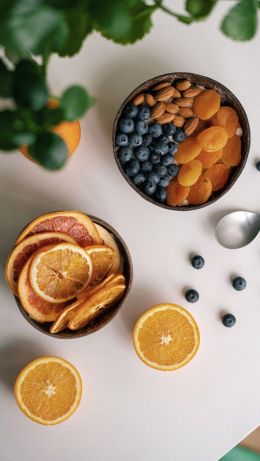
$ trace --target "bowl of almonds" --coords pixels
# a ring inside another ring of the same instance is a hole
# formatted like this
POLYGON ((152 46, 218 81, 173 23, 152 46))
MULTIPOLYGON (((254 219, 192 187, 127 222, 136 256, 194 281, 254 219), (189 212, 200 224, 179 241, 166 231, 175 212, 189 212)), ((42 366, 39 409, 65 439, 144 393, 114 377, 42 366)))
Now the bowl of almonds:
POLYGON ((184 211, 197 209, 213 203, 224 195, 235 183, 245 166, 250 149, 250 129, 247 116, 243 107, 235 95, 222 84, 210 78, 192 73, 178 72, 157 76, 141 84, 125 99, 116 116, 113 129, 113 146, 115 159, 119 169, 126 180, 137 193, 150 202, 164 208, 184 211))

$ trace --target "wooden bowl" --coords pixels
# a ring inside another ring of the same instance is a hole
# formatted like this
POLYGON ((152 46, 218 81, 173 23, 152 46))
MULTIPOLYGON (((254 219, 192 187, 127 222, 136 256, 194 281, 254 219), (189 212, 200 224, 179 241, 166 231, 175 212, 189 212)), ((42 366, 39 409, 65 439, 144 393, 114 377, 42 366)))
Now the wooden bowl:
POLYGON ((248 119, 245 110, 237 98, 230 90, 220 83, 208 77, 192 73, 182 72, 174 72, 160 75, 148 80, 140 85, 130 93, 130 94, 123 102, 116 116, 113 127, 113 133, 112 137, 114 154, 117 165, 120 171, 128 183, 138 194, 151 203, 166 209, 172 210, 183 211, 195 210, 209 205, 215 202, 226 194, 231 188, 237 180, 244 168, 248 157, 250 145, 250 129, 248 119), (142 192, 131 180, 126 174, 118 158, 115 140, 118 121, 125 106, 128 103, 138 94, 148 90, 151 87, 164 81, 170 81, 171 83, 180 79, 188 79, 193 84, 205 87, 207 89, 216 89, 221 95, 222 103, 233 107, 237 112, 243 132, 241 139, 242 148, 241 150, 242 156, 240 164, 236 167, 233 168, 228 181, 224 188, 218 191, 214 192, 207 202, 201 205, 171 206, 156 201, 142 192))
POLYGON ((55 338, 70 339, 86 336, 102 328, 113 319, 122 306, 131 288, 133 277, 133 268, 130 254, 125 242, 114 228, 104 221, 94 216, 88 215, 95 223, 99 224, 108 230, 113 236, 119 248, 123 262, 123 273, 126 279, 126 289, 121 299, 107 309, 99 316, 88 325, 78 330, 74 331, 67 329, 55 334, 51 334, 49 330, 51 323, 40 323, 31 318, 27 312, 23 308, 18 297, 14 296, 19 309, 24 318, 36 329, 42 333, 55 338))

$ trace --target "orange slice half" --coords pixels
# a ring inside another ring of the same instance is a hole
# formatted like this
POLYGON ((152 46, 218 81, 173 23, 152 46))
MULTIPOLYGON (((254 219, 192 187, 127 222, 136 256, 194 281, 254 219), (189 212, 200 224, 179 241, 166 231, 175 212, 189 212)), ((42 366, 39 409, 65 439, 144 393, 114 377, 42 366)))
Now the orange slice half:
POLYGON ((113 249, 114 251, 114 256, 113 263, 110 270, 109 269, 108 275, 112 274, 116 274, 120 271, 122 264, 121 258, 121 254, 119 248, 113 235, 104 227, 99 224, 96 224, 96 227, 102 240, 105 245, 113 249))
POLYGON ((114 258, 114 253, 113 249, 108 247, 104 245, 93 245, 95 246, 90 246, 85 249, 86 252, 89 256, 92 262, 92 274, 90 282, 90 286, 94 286, 100 282, 106 275, 109 271, 112 266, 114 258))

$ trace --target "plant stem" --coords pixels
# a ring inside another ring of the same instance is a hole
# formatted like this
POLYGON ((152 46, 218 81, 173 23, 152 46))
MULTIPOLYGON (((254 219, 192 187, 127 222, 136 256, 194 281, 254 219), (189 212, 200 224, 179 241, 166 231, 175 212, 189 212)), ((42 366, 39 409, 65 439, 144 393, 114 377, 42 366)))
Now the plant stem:
POLYGON ((47 71, 48 61, 49 63, 50 54, 51 53, 47 52, 42 55, 42 66, 43 74, 46 75, 47 71))
POLYGON ((159 9, 160 9, 170 15, 180 20, 180 19, 184 22, 190 23, 191 21, 192 23, 192 19, 191 17, 182 15, 175 12, 171 10, 167 7, 163 5, 163 0, 154 0, 154 5, 159 9))

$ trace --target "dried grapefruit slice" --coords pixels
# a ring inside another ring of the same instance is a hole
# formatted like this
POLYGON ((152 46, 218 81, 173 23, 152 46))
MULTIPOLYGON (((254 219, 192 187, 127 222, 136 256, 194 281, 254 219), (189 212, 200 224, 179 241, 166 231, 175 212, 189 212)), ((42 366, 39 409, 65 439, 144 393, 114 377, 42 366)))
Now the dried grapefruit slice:
POLYGON ((32 256, 27 262, 21 271, 18 281, 18 293, 20 302, 24 310, 28 313, 30 317, 36 321, 41 323, 54 321, 58 318, 60 314, 70 303, 52 303, 45 301, 36 294, 32 288, 30 284, 29 276, 29 272, 32 256))
POLYGON ((24 414, 35 422, 45 425, 52 425, 60 423, 64 421, 72 415, 77 409, 81 399, 82 389, 82 383, 80 375, 76 368, 70 363, 62 358, 48 356, 37 359, 28 364, 19 374, 16 380, 14 390, 16 401, 19 407, 24 414))
POLYGON ((199 347, 200 339, 199 329, 194 319, 189 312, 177 305, 173 304, 159 304, 148 310, 141 316, 137 322, 133 332, 133 341, 135 349, 140 359, 149 366, 161 370, 168 371, 175 370, 187 364, 195 355, 199 347))
POLYGON ((61 232, 69 235, 76 240, 76 241, 80 246, 84 247, 95 244, 101 244, 102 242, 97 229, 92 220, 85 214, 79 211, 60 211, 46 214, 39 217, 34 220, 21 232, 16 241, 17 244, 24 239, 24 238, 36 233, 49 232, 61 232))
POLYGON ((21 241, 13 250, 7 261, 6 265, 5 270, 6 279, 11 289, 15 295, 18 295, 17 284, 19 275, 23 267, 32 254, 36 252, 40 248, 47 245, 63 242, 68 242, 76 244, 76 242, 73 238, 66 234, 55 232, 46 232, 32 235, 21 241))
POLYGON ((119 250, 119 248, 114 237, 106 228, 99 224, 96 224, 96 227, 102 240, 105 245, 113 249, 114 251, 114 258, 112 266, 109 272, 108 271, 108 275, 112 274, 116 274, 120 271, 122 264, 121 258, 121 254, 119 250))
POLYGON ((92 273, 92 263, 90 258, 86 251, 79 246, 68 243, 61 243, 45 247, 38 251, 33 257, 30 268, 30 282, 33 289, 41 298, 48 302, 59 303, 67 301, 74 298, 77 294, 88 286, 92 273))
POLYGON ((112 267, 114 257, 114 253, 113 249, 108 247, 104 245, 93 245, 95 246, 90 246, 85 249, 86 253, 90 256, 92 263, 92 274, 89 286, 94 286, 98 284, 106 275, 112 267))

